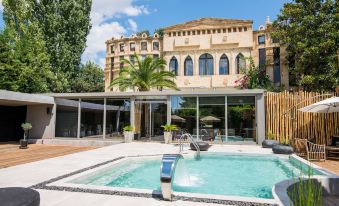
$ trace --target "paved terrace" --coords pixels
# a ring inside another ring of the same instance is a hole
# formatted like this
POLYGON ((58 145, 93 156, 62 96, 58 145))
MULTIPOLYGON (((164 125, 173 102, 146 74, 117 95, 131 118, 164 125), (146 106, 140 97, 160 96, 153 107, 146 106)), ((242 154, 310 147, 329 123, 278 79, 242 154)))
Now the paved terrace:
MULTIPOLYGON (((169 153, 178 153, 178 146, 158 143, 129 143, 127 144, 120 144, 104 147, 98 149, 86 151, 68 155, 29 163, 6 168, 0 169, 0 187, 6 187, 15 186, 28 187, 51 179, 63 175, 103 162, 108 161, 123 156, 146 155, 151 155, 169 153)), ((128 206, 143 205, 159 206, 174 205, 176 206, 187 205, 197 206, 202 205, 215 205, 211 204, 183 201, 167 202, 152 198, 134 197, 84 193, 61 191, 39 190, 41 197, 41 205, 55 206, 80 205, 84 206, 101 205, 124 205, 128 206)), ((209 151, 236 153, 249 153, 272 154, 271 149, 265 149, 255 145, 213 145, 209 151)), ((186 148, 187 152, 193 153, 186 148)))

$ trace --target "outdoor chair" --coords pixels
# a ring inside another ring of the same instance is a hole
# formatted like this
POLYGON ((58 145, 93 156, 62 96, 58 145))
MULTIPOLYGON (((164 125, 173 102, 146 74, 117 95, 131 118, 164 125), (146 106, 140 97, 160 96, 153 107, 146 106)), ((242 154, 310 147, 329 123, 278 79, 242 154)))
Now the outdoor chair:
POLYGON ((307 144, 309 145, 306 147, 307 151, 307 159, 310 160, 314 160, 325 161, 326 159, 326 149, 325 145, 321 145, 313 143, 308 141, 307 144))
POLYGON ((295 152, 298 156, 304 157, 308 160, 314 160, 325 161, 326 159, 326 149, 325 145, 316 144, 311 142, 306 139, 302 139, 296 138, 295 140, 294 138, 294 143, 293 145, 295 152))

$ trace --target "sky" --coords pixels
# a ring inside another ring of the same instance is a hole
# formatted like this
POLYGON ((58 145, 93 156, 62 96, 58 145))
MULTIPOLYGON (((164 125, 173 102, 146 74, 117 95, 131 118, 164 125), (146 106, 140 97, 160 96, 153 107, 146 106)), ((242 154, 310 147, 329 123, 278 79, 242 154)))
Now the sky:
MULTIPOLYGON (((129 36, 137 31, 148 30, 153 33, 155 29, 205 17, 227 18, 253 20, 253 29, 257 30, 260 25, 264 23, 266 16, 270 16, 271 21, 275 19, 284 3, 290 2, 292 0, 93 0, 91 15, 92 28, 87 39, 87 47, 82 57, 82 62, 90 61, 94 61, 103 68, 105 61, 105 41, 113 37, 122 35, 129 36)), ((0 4, 0 28, 3 27, 2 12, 3 8, 0 4)))

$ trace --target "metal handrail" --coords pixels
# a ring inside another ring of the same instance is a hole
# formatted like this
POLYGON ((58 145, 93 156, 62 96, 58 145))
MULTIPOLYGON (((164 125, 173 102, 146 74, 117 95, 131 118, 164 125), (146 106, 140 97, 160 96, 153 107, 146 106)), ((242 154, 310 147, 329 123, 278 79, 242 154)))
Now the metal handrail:
POLYGON ((198 145, 196 140, 194 139, 190 133, 185 133, 181 135, 179 141, 179 152, 180 154, 183 150, 183 137, 187 136, 190 143, 192 143, 196 149, 195 158, 196 159, 200 159, 200 149, 199 145, 198 145))

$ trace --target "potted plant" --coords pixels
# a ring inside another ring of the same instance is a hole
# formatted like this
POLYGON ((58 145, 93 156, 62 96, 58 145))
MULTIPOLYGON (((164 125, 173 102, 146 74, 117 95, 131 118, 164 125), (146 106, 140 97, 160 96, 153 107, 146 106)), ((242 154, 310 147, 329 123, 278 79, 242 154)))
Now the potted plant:
POLYGON ((177 126, 175 125, 166 124, 168 125, 163 125, 160 127, 164 128, 164 138, 165 144, 168 144, 172 142, 172 131, 177 129, 177 126))
POLYGON ((134 128, 130 125, 128 125, 123 128, 124 134, 124 141, 125 143, 129 143, 132 142, 134 135, 134 128))
POLYGON ((290 141, 288 140, 284 140, 286 141, 283 141, 279 144, 273 146, 272 149, 273 153, 276 154, 292 154, 293 152, 293 148, 294 147, 290 146, 290 141))
POLYGON ((272 131, 268 131, 267 136, 267 137, 262 143, 262 147, 265 148, 271 148, 275 145, 279 144, 279 143, 276 139, 275 141, 274 133, 273 135, 272 131))
POLYGON ((28 142, 29 130, 33 129, 32 128, 32 125, 29 123, 23 123, 21 126, 24 131, 24 139, 21 139, 20 142, 20 147, 18 148, 23 149, 27 149, 28 142))

